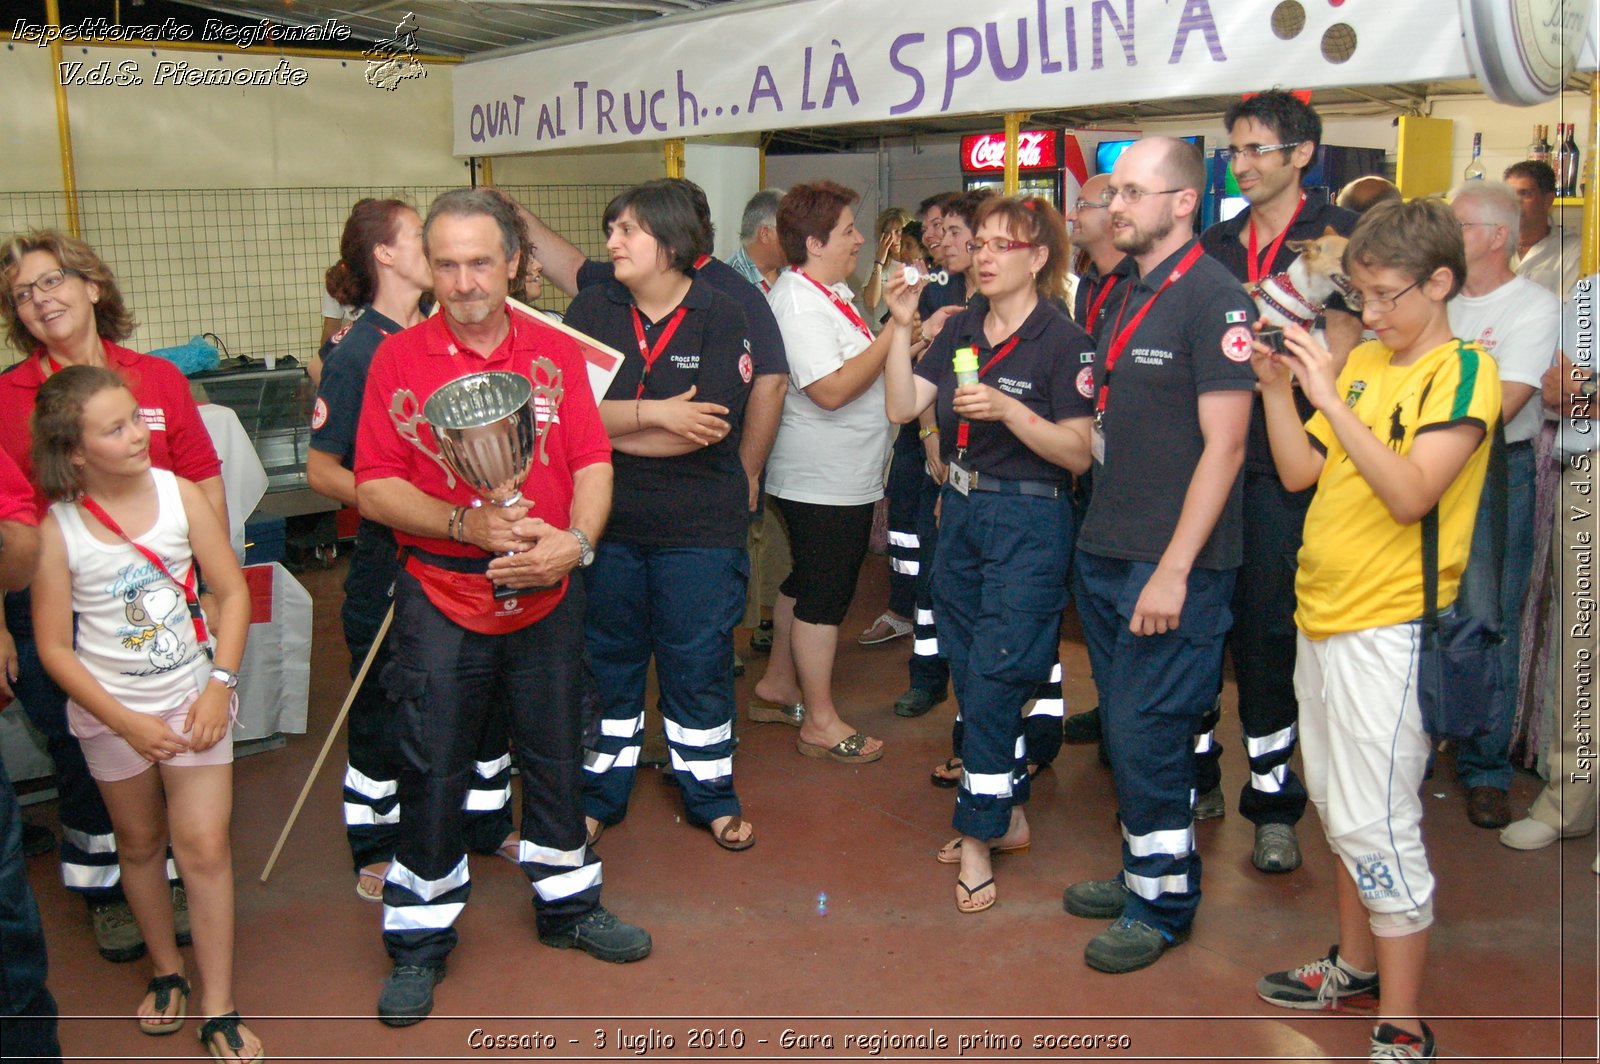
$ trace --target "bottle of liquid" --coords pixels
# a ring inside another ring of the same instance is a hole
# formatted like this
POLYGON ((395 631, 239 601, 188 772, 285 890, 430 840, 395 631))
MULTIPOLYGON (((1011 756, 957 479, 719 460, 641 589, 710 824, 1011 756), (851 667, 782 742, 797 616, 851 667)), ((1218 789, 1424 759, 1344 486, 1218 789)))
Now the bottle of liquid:
POLYGON ((1534 125, 1532 139, 1527 149, 1527 159, 1531 161, 1535 161, 1539 160, 1541 148, 1541 127, 1537 124, 1534 125))
POLYGON ((1579 186, 1581 171, 1580 151, 1575 138, 1575 123, 1568 123, 1566 139, 1564 143, 1565 157, 1562 173, 1565 190, 1562 195, 1570 197, 1579 195, 1579 186))
POLYGON ((1463 173, 1463 177, 1465 181, 1484 180, 1486 171, 1481 161, 1481 145, 1482 133, 1474 133, 1474 138, 1471 158, 1463 173))
POLYGON ((1537 159, 1548 164, 1552 161, 1552 149, 1549 137, 1549 126, 1546 124, 1540 126, 1540 150, 1537 159))
POLYGON ((975 348, 969 347, 963 347, 955 352, 952 365, 956 375, 958 386, 965 386, 979 383, 979 366, 975 348))
POLYGON ((1550 161, 1555 176, 1556 192, 1557 196, 1564 196, 1566 187, 1564 172, 1566 164, 1565 124, 1558 123, 1550 161))

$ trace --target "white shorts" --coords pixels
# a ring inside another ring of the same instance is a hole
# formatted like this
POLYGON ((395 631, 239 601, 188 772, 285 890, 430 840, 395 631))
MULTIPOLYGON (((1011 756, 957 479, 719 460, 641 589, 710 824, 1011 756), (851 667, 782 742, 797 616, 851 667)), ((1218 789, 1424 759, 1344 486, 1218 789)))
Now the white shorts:
POLYGON ((1318 641, 1299 633, 1294 680, 1299 709, 1300 742, 1306 787, 1322 821, 1331 848, 1345 863, 1369 912, 1416 915, 1418 931, 1431 922, 1431 900, 1435 886, 1422 842, 1420 793, 1430 748, 1417 699, 1417 666, 1420 647, 1420 625, 1408 623, 1335 635, 1318 641))

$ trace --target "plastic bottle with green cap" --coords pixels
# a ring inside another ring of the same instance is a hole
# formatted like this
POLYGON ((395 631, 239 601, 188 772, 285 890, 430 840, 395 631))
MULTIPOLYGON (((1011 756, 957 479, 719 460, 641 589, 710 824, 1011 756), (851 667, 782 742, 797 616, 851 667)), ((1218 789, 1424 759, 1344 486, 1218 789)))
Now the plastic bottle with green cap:
POLYGON ((957 349, 954 354, 952 365, 957 377, 958 386, 965 386, 979 383, 979 365, 975 349, 969 346, 957 349))

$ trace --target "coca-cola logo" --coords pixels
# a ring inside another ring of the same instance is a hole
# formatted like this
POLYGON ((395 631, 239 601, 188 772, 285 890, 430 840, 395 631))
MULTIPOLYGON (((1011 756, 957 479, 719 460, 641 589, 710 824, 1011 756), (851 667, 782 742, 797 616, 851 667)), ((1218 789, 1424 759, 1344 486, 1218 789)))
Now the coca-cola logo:
MULTIPOLYGON (((965 159, 965 169, 969 171, 1004 170, 1006 137, 1001 132, 963 137, 963 152, 965 159)), ((1024 170, 1057 168, 1054 131, 1021 131, 1018 136, 1018 150, 1019 168, 1024 170)))

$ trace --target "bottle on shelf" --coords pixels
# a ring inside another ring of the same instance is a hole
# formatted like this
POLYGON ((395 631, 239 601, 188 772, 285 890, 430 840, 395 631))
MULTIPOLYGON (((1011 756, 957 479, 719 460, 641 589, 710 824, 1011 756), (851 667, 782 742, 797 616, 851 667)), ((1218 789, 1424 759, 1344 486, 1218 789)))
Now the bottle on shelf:
POLYGON ((1564 169, 1566 165, 1565 124, 1558 123, 1556 129, 1556 135, 1552 148, 1551 156, 1549 161, 1555 175, 1556 195, 1561 196, 1566 195, 1565 186, 1564 169))
POLYGON ((1568 123, 1564 149, 1565 157, 1560 177, 1565 189, 1562 195, 1572 197, 1579 195, 1579 185, 1582 172, 1580 150, 1575 138, 1575 123, 1568 123))
POLYGON ((1482 133, 1474 133, 1472 153, 1469 163, 1463 172, 1463 179, 1467 181, 1484 180, 1486 172, 1481 160, 1481 149, 1482 133))
POLYGON ((1541 154, 1543 147, 1541 131, 1541 125, 1535 124, 1533 128, 1533 136, 1527 150, 1527 158, 1532 161, 1542 161, 1541 154))

